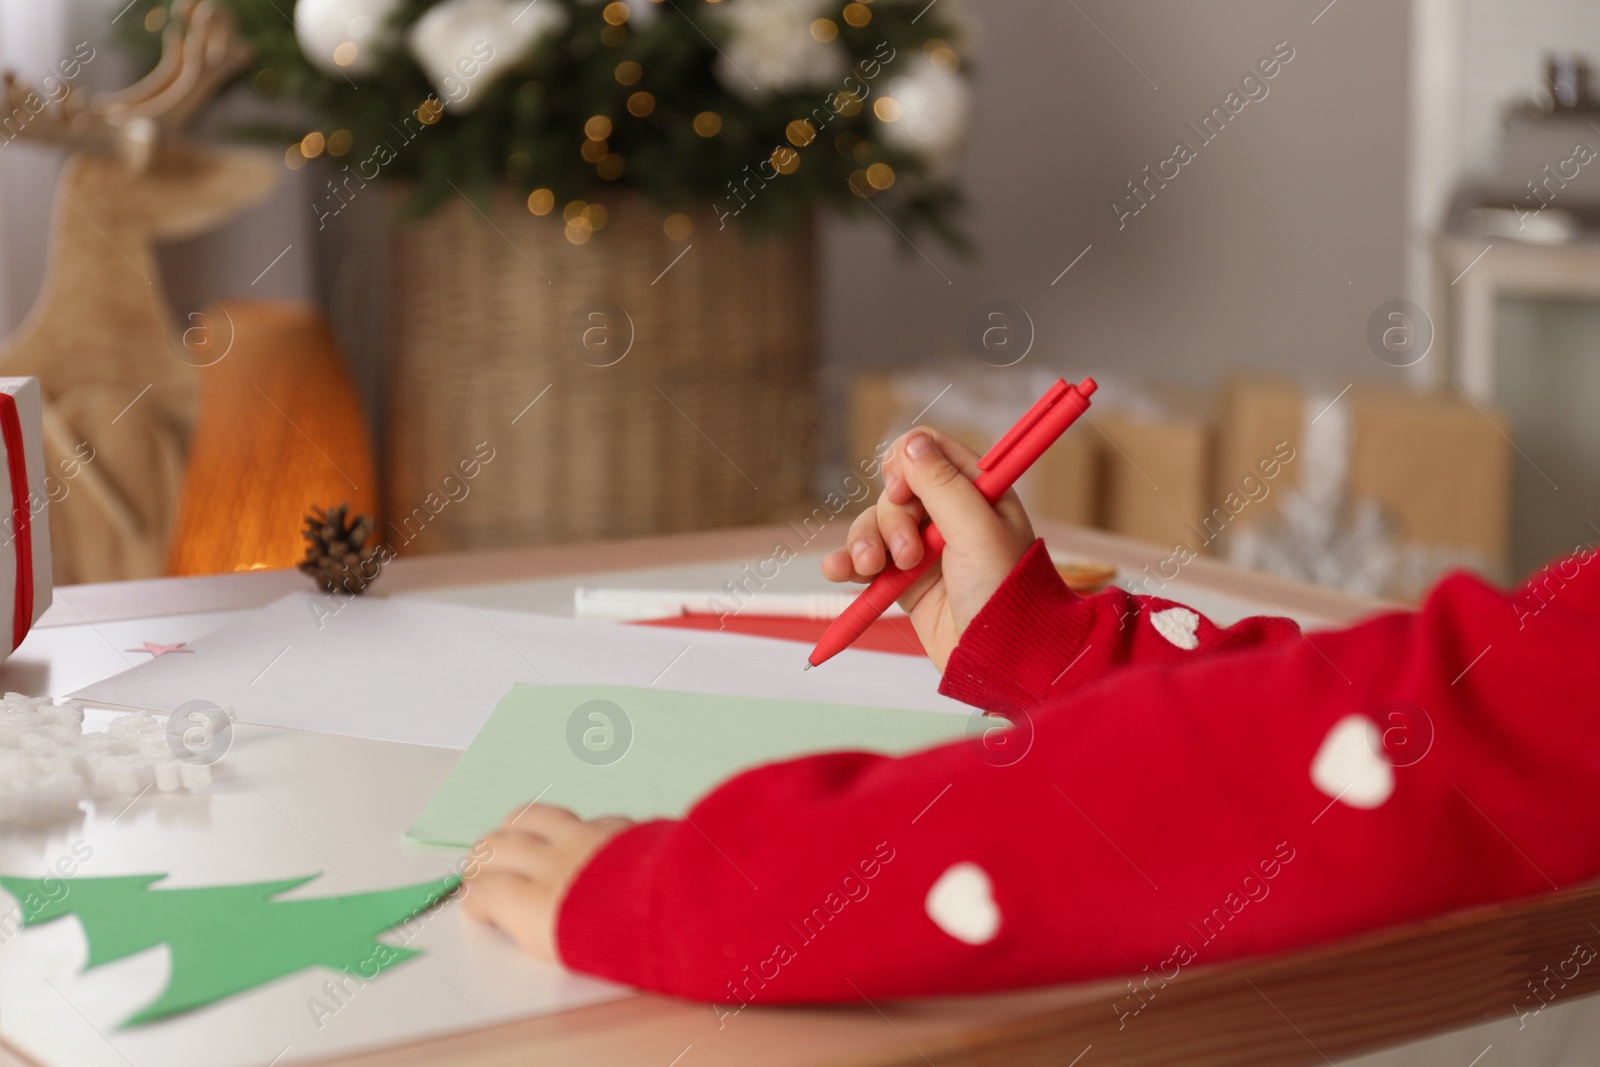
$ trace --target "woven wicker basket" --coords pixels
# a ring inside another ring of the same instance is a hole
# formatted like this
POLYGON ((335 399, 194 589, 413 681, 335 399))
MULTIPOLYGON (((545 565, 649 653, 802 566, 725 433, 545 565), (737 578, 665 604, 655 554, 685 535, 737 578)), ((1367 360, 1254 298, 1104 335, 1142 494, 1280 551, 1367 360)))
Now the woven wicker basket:
POLYGON ((698 215, 686 243, 666 238, 658 210, 630 195, 604 202, 610 216, 603 228, 582 246, 568 242, 560 214, 535 218, 509 189, 497 191, 486 216, 458 197, 421 222, 398 225, 391 239, 392 330, 387 361, 386 506, 392 542, 402 551, 460 550, 663 533, 769 521, 808 494, 817 406, 815 351, 815 246, 810 226, 797 238, 754 241, 698 215), (462 496, 460 467, 484 441, 494 454, 462 496), (443 480, 453 474, 455 500, 443 480))

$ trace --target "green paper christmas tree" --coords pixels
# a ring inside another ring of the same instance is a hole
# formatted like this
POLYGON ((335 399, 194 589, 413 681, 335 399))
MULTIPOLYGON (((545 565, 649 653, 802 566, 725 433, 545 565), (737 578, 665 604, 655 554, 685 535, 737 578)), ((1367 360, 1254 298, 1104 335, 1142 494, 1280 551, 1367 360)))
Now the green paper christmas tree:
POLYGON ((162 996, 122 1024, 133 1026, 187 1011, 316 965, 347 972, 365 981, 419 952, 375 941, 376 936, 417 917, 455 889, 459 877, 369 893, 280 901, 273 898, 307 883, 320 875, 263 883, 171 889, 152 888, 165 874, 99 878, 35 879, 0 876, 0 886, 20 902, 24 928, 75 915, 82 925, 89 948, 86 971, 165 943, 171 952, 171 975, 162 996))

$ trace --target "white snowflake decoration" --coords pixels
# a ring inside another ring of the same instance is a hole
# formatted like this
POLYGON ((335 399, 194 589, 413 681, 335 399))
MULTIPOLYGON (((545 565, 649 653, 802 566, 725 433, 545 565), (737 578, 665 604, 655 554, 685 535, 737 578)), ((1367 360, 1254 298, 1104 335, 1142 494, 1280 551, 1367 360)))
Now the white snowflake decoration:
POLYGON ((149 788, 165 791, 201 789, 211 782, 211 765, 177 758, 172 750, 164 722, 143 711, 115 717, 105 732, 83 732, 83 705, 73 700, 56 705, 49 699, 7 693, 0 700, 0 826, 42 826, 75 816, 83 799, 132 797, 149 788))

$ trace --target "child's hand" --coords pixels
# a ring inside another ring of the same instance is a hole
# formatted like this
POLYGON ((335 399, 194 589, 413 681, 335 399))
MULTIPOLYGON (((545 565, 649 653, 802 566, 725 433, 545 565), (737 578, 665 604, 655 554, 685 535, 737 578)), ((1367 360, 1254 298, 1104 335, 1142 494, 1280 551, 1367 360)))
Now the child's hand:
POLYGON ((634 824, 621 816, 606 816, 584 822, 563 808, 529 803, 508 816, 498 830, 486 836, 473 850, 473 856, 487 850, 488 855, 463 874, 467 893, 462 904, 467 915, 498 927, 524 950, 548 962, 559 962, 555 944, 556 915, 566 892, 584 865, 611 837, 634 824))
POLYGON ((917 565, 924 553, 918 526, 930 517, 948 542, 940 561, 900 598, 928 655, 941 672, 965 628, 1009 574, 1034 540, 1031 525, 1016 494, 1010 489, 991 507, 971 481, 977 474, 978 455, 957 440, 921 426, 902 437, 890 451, 883 468, 885 488, 878 501, 852 523, 847 548, 830 553, 822 562, 823 574, 833 582, 866 582, 882 570, 889 559, 902 570, 917 565))

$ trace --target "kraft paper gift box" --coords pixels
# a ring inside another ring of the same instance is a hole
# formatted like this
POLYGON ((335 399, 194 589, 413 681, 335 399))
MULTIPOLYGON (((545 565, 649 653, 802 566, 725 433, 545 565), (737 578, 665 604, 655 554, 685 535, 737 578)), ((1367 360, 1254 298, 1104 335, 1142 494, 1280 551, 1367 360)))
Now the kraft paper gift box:
MULTIPOLYGON (((1508 560, 1511 450, 1508 421, 1491 407, 1473 407, 1453 395, 1358 384, 1337 401, 1346 427, 1345 496, 1348 501, 1374 500, 1402 545, 1478 561, 1476 565, 1491 576, 1502 575, 1508 560)), ((1283 465, 1272 491, 1299 485, 1316 457, 1304 454, 1317 446, 1311 420, 1326 421, 1325 408, 1338 395, 1338 386, 1318 392, 1288 380, 1252 375, 1231 379, 1222 390, 1213 483, 1220 488, 1237 482, 1283 441, 1296 450, 1295 459, 1283 465)), ((1277 502, 1269 499, 1242 512, 1235 521, 1242 526, 1277 514, 1277 502)))
POLYGON ((1144 386, 1124 404, 1110 407, 1102 413, 1090 412, 1089 443, 1096 446, 1098 466, 1097 524, 1103 528, 1169 549, 1184 543, 1197 548, 1190 524, 1208 509, 1213 438, 1209 396, 1196 391, 1144 386))
POLYGON ((47 468, 43 449, 42 394, 36 378, 0 378, 0 448, 4 454, 2 499, 7 501, 5 521, 0 526, 0 608, 5 611, 5 622, 0 625, 0 635, 9 633, 9 643, 0 636, 0 660, 13 651, 51 602, 51 562, 48 504, 47 468))

